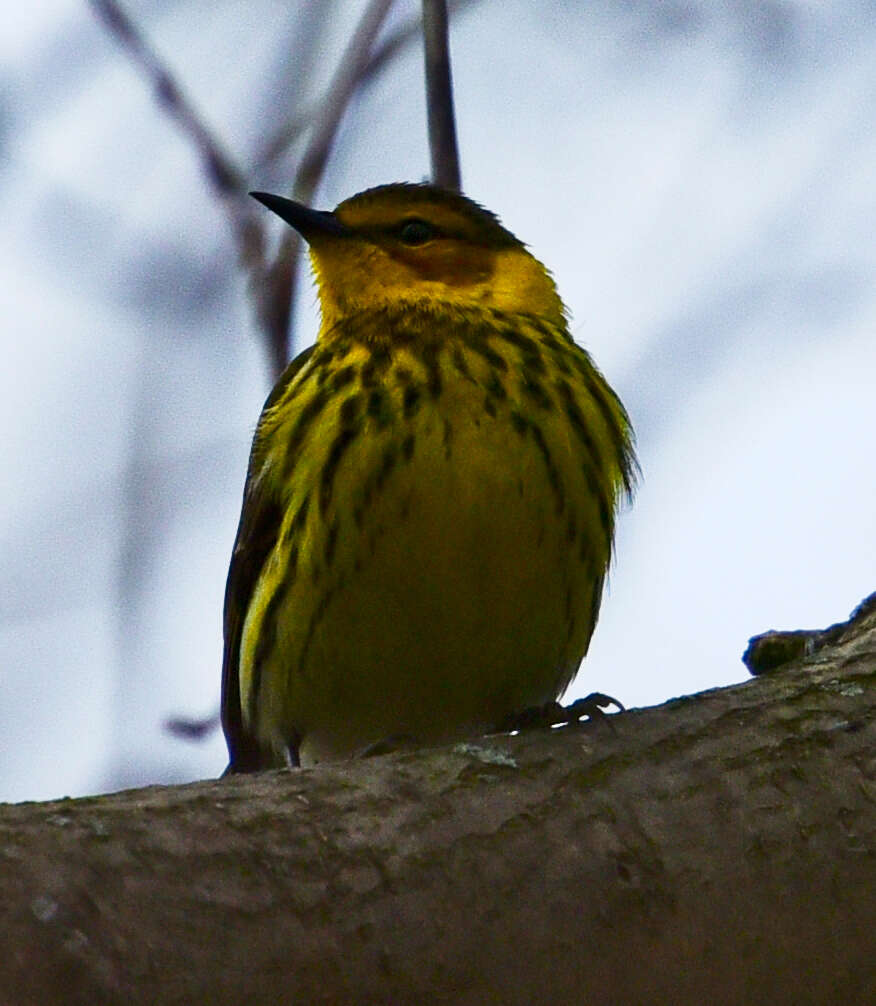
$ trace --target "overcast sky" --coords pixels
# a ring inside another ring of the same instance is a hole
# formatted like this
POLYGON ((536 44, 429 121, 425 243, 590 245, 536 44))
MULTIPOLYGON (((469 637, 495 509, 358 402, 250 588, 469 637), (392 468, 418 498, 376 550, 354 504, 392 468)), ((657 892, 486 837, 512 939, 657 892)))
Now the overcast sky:
MULTIPOLYGON (((600 626, 570 698, 598 688, 637 706, 746 678, 740 655, 750 635, 771 628, 819 627, 843 618, 876 584, 876 239, 876 6, 866 2, 507 2, 470 4, 454 23, 452 42, 464 188, 493 211, 551 268, 573 316, 573 331, 623 397, 637 429, 643 478, 635 505, 625 514, 600 626)), ((222 599, 250 438, 270 381, 223 209, 209 190, 198 156, 85 2, 45 0, 0 12, 0 300, 4 330, 0 393, 0 800, 38 799, 219 774, 226 761, 220 732, 198 746, 168 736, 162 725, 169 715, 209 715, 218 705, 222 599)), ((270 169, 252 167, 267 132, 321 94, 363 4, 137 2, 125 5, 255 188, 288 189, 301 147, 270 169), (315 8, 335 10, 329 29, 302 46, 315 8)), ((315 202, 326 208, 370 185, 429 174, 420 51, 411 46, 356 96, 315 202)), ((299 348, 312 341, 317 319, 307 280, 297 317, 299 348)), ((388 32, 420 6, 400 0, 388 32)))

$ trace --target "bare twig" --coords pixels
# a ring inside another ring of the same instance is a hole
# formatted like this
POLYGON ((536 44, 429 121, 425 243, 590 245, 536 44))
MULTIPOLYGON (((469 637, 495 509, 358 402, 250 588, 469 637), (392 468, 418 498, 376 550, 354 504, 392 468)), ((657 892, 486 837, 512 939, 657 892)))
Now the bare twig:
MULTIPOLYGON (((392 0, 371 0, 364 13, 342 57, 325 97, 319 119, 315 123, 293 183, 292 196, 298 201, 309 203, 322 177, 339 124, 360 79, 362 70, 367 63, 376 37, 392 4, 392 0)), ((301 244, 300 236, 290 228, 286 228, 276 258, 267 273, 268 294, 261 306, 267 309, 262 322, 273 332, 273 344, 278 351, 275 360, 277 374, 284 367, 289 355, 288 351, 291 340, 291 320, 295 297, 297 277, 297 259, 301 244)))
POLYGON ((433 182, 448 189, 461 190, 461 179, 455 121, 448 39, 448 21, 446 0, 423 0, 423 12, 425 67, 428 123, 433 182))
POLYGON ((197 742, 207 739, 220 725, 220 717, 218 713, 207 716, 199 719, 180 716, 169 717, 164 723, 164 729, 170 734, 182 740, 197 742))
MULTIPOLYGON (((375 48, 361 71, 357 84, 360 88, 373 82, 395 57, 403 52, 413 43, 420 40, 422 33, 422 19, 415 16, 396 29, 375 48)), ((305 133, 325 98, 323 97, 308 106, 274 132, 264 145, 254 165, 256 170, 264 169, 282 156, 297 139, 305 133)), ((474 5, 478 0, 452 0, 448 5, 449 12, 454 13, 474 5)))
MULTIPOLYGON (((266 224, 246 197, 245 175, 206 126, 174 77, 117 0, 90 0, 94 11, 153 85, 157 100, 191 140, 201 156, 209 183, 225 205, 237 243, 240 261, 249 278, 249 287, 274 379, 281 373, 287 363, 299 241, 297 234, 288 228, 274 261, 268 266, 265 256, 266 224)), ((321 179, 339 123, 371 54, 374 41, 393 0, 371 0, 345 51, 325 98, 293 185, 293 197, 308 202, 321 179)))
POLYGON ((368 62, 375 39, 392 5, 393 0, 371 0, 364 13, 344 53, 327 93, 320 117, 315 124, 310 140, 296 174, 295 190, 303 199, 311 196, 321 177, 342 116, 361 78, 362 72, 368 62))
MULTIPOLYGON (((171 73, 137 27, 115 0, 89 0, 98 17, 116 38, 135 64, 152 83, 158 103, 175 121, 200 154, 207 180, 225 207, 238 250, 240 264, 250 276, 257 303, 264 296, 265 254, 265 226, 257 216, 246 194, 245 175, 206 125, 171 73)), ((271 332, 263 331, 266 343, 270 348, 271 332)))
POLYGON ((164 66, 143 35, 115 0, 90 0, 91 6, 105 25, 116 37, 134 61, 152 82, 157 101, 190 137, 201 155, 208 180, 220 196, 241 193, 244 188, 242 173, 203 122, 168 70, 164 66))

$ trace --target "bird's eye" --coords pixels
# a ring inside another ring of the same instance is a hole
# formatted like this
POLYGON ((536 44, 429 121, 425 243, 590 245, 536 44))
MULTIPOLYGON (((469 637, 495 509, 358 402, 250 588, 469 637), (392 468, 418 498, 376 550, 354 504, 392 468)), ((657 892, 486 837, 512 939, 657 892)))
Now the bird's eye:
POLYGON ((436 237, 436 230, 432 224, 420 219, 409 219, 401 227, 398 233, 400 240, 407 245, 416 246, 424 244, 436 237))

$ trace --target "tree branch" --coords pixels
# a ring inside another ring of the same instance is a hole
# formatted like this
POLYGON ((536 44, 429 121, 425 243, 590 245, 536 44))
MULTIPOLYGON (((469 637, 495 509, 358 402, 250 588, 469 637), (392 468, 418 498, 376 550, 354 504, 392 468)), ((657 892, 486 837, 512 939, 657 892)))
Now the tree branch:
POLYGON ((5 1003, 184 1002, 429 1002, 723 1004, 868 1002, 876 981, 876 759, 876 604, 869 603, 834 641, 810 656, 744 683, 578 728, 485 738, 474 743, 293 772, 272 772, 180 787, 156 788, 91 799, 0 808, 4 870, 0 871, 0 985, 5 1003))
POLYGON ((456 131, 448 37, 449 33, 446 0, 423 0, 424 47, 428 126, 432 168, 432 180, 440 186, 457 191, 461 190, 461 176, 456 131))

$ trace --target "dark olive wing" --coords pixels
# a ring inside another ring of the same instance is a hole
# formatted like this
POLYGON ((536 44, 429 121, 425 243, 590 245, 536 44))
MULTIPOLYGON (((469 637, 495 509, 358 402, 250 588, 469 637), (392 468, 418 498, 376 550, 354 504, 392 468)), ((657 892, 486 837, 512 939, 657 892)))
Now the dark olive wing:
MULTIPOLYGON (((241 638, 243 627, 255 587, 264 564, 276 544, 283 516, 282 503, 273 490, 254 478, 254 451, 250 455, 249 469, 244 489, 242 511, 231 559, 224 600, 224 648, 222 678, 222 723, 229 752, 228 772, 254 771, 267 766, 270 762, 260 748, 256 737, 246 730, 241 707, 239 669, 241 638)), ((309 347, 290 363, 267 399, 262 414, 273 405, 311 356, 314 347, 309 347)))

